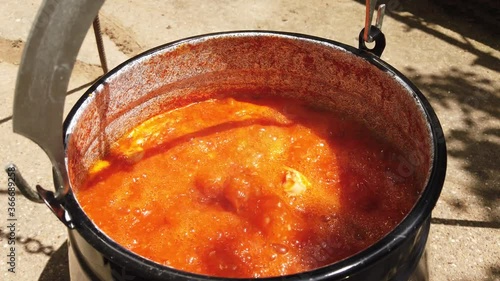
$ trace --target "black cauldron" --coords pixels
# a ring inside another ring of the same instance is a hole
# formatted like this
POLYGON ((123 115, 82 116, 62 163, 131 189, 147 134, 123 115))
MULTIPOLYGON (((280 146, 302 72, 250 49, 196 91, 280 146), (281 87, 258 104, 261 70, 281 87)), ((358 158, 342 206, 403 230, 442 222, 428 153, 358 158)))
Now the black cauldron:
MULTIPOLYGON (((157 114, 174 107, 177 101, 201 91, 209 97, 231 90, 246 95, 257 92, 270 96, 300 98, 358 119, 405 153, 400 158, 399 176, 415 175, 422 188, 421 195, 414 207, 398 226, 378 242, 361 252, 336 263, 312 271, 286 276, 261 279, 264 280, 409 280, 421 259, 429 232, 431 212, 437 201, 444 181, 446 169, 446 147, 441 127, 433 110, 422 94, 408 79, 361 44, 359 49, 326 39, 305 35, 280 32, 244 31, 209 34, 176 41, 150 50, 125 62, 102 77, 85 93, 68 115, 61 132, 44 123, 48 129, 42 133, 33 133, 33 124, 40 115, 19 113, 38 98, 31 96, 31 102, 23 98, 36 85, 42 84, 40 92, 46 91, 50 101, 40 112, 48 113, 53 106, 55 118, 60 116, 61 97, 52 95, 52 91, 67 87, 67 68, 53 68, 52 79, 60 77, 65 84, 44 85, 41 69, 66 62, 71 70, 76 53, 68 49, 82 43, 78 39, 69 39, 64 34, 86 29, 79 27, 66 27, 77 21, 91 23, 100 4, 72 0, 64 3, 53 1, 52 13, 61 15, 69 5, 73 5, 72 15, 80 15, 55 26, 64 32, 62 43, 50 41, 50 31, 43 35, 33 33, 24 56, 17 85, 13 128, 43 146, 54 164, 54 180, 58 192, 54 193, 37 186, 38 194, 30 194, 43 200, 69 229, 69 243, 70 271, 72 280, 230 280, 184 272, 155 263, 129 251, 115 242, 97 228, 81 208, 71 188, 79 185, 92 163, 101 156, 107 145, 140 123, 157 114), (50 44, 60 45, 63 55, 55 55, 52 61, 30 64, 30 54, 50 44)), ((375 52, 379 55, 385 43, 380 30, 373 28, 377 43, 375 52)), ((47 5, 39 16, 49 9, 47 5)), ((50 22, 43 29, 55 24, 50 22)))

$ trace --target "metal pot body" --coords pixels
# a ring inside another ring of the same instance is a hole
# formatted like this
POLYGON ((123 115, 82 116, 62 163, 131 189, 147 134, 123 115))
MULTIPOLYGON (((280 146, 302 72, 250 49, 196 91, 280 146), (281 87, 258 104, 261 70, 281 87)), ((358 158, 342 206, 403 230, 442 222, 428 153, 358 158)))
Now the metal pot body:
MULTIPOLYGON (((277 96, 302 100, 334 110, 342 114, 358 119, 402 151, 400 177, 414 175, 422 189, 420 198, 406 218, 391 232, 377 243, 357 254, 334 264, 308 272, 265 280, 394 280, 408 280, 416 268, 424 249, 429 229, 430 216, 443 184, 446 167, 446 148, 440 125, 432 109, 421 93, 400 73, 372 54, 333 41, 299 34, 249 31, 211 34, 178 41, 153 49, 134 58, 117 67, 93 85, 71 111, 64 124, 66 161, 72 190, 78 189, 92 163, 105 154, 109 144, 128 131, 154 115, 190 102, 223 95, 229 92, 239 95, 277 96)), ((125 249, 100 231, 84 213, 74 193, 70 191, 65 198, 64 206, 67 218, 73 228, 70 232, 70 254, 74 262, 72 273, 74 277, 86 275, 92 280, 222 280, 226 279, 191 274, 157 264, 125 249)))
MULTIPOLYGON (((390 255, 385 256, 370 266, 367 266, 350 275, 350 280, 424 281, 428 281, 427 260, 423 256, 430 225, 430 216, 419 229, 415 231, 413 236, 407 238, 404 244, 402 245, 390 255), (395 267, 396 264, 400 264, 399 268, 395 267)), ((142 277, 144 271, 148 271, 148 266, 143 266, 134 272, 118 262, 108 258, 103 254, 97 250, 76 231, 70 229, 68 242, 69 246, 68 250, 70 274, 72 281, 120 281, 124 280, 143 281, 153 280, 142 277)), ((310 280, 311 275, 307 273, 281 278, 278 280, 310 280)), ((341 280, 337 278, 328 276, 328 271, 323 276, 323 278, 311 280, 341 280)), ((167 275, 161 279, 154 280, 180 280, 167 275)), ((218 280, 214 278, 209 280, 218 280)))

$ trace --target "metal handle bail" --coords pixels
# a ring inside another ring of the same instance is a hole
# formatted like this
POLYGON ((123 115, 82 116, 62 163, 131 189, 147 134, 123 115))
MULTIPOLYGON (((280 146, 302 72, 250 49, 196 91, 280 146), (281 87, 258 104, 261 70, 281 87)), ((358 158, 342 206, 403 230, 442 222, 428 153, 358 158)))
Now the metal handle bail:
POLYGON ((65 165, 65 157, 62 131, 63 111, 70 76, 79 50, 90 26, 97 15, 104 0, 45 0, 41 5, 25 46, 17 78, 14 100, 13 121, 13 131, 30 139, 42 148, 52 163, 55 192, 46 190, 39 186, 33 189, 22 176, 19 170, 12 164, 7 167, 7 171, 15 177, 14 182, 22 193, 30 200, 36 202, 45 202, 61 221, 71 228, 72 224, 63 205, 64 197, 69 191, 69 180, 65 165))

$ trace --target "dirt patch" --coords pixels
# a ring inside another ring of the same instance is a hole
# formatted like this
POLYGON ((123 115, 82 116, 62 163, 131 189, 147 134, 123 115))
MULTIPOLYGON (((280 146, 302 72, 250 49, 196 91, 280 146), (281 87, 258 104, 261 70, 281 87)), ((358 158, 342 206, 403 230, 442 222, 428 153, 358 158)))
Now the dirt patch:
POLYGON ((102 28, 102 32, 108 36, 115 44, 121 52, 127 55, 133 55, 137 54, 142 50, 142 46, 133 38, 134 32, 131 30, 126 28, 119 24, 119 21, 112 18, 113 17, 102 15, 99 16, 102 28))
POLYGON ((21 59, 22 51, 24 44, 21 40, 11 40, 3 38, 0 38, 0 62, 4 62, 16 65, 19 65, 19 63, 21 59))
MULTIPOLYGON (((22 57, 22 53, 24 48, 25 42, 21 40, 13 40, 2 38, 0 36, 0 62, 4 62, 15 65, 19 65, 22 57)), ((103 74, 100 65, 86 63, 81 61, 77 60, 74 67, 72 75, 83 75, 88 78, 93 79, 103 74)))

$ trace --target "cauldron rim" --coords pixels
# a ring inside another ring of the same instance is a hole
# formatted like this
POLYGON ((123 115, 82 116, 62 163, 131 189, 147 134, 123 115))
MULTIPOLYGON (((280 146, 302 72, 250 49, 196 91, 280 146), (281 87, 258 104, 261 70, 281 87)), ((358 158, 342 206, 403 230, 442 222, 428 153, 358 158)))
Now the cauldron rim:
MULTIPOLYGON (((396 69, 371 53, 329 39, 297 33, 276 31, 248 30, 210 33, 194 36, 170 42, 148 50, 124 62, 100 78, 84 93, 71 110, 66 118, 63 126, 65 149, 66 151, 69 137, 68 130, 72 127, 72 122, 87 99, 101 84, 114 75, 121 69, 135 61, 153 54, 159 51, 174 47, 180 44, 195 42, 217 37, 268 36, 314 41, 351 54, 365 60, 370 64, 385 72, 389 73, 417 99, 421 106, 431 133, 432 164, 427 183, 420 197, 408 215, 390 232, 379 241, 360 252, 335 263, 306 272, 286 276, 258 278, 262 280, 284 280, 304 276, 311 280, 325 280, 333 278, 342 279, 347 277, 359 270, 370 266, 398 247, 430 218, 431 212, 438 199, 444 182, 446 171, 446 146, 442 129, 437 117, 426 98, 412 82, 396 69)), ((69 193, 65 196, 64 205, 75 226, 75 230, 95 249, 134 272, 141 272, 146 280, 162 280, 167 274, 188 280, 233 280, 228 278, 213 277, 186 272, 162 265, 142 257, 124 248, 112 240, 94 225, 82 210, 71 189, 69 193)), ((241 280, 254 280, 252 279, 237 279, 241 280)))

